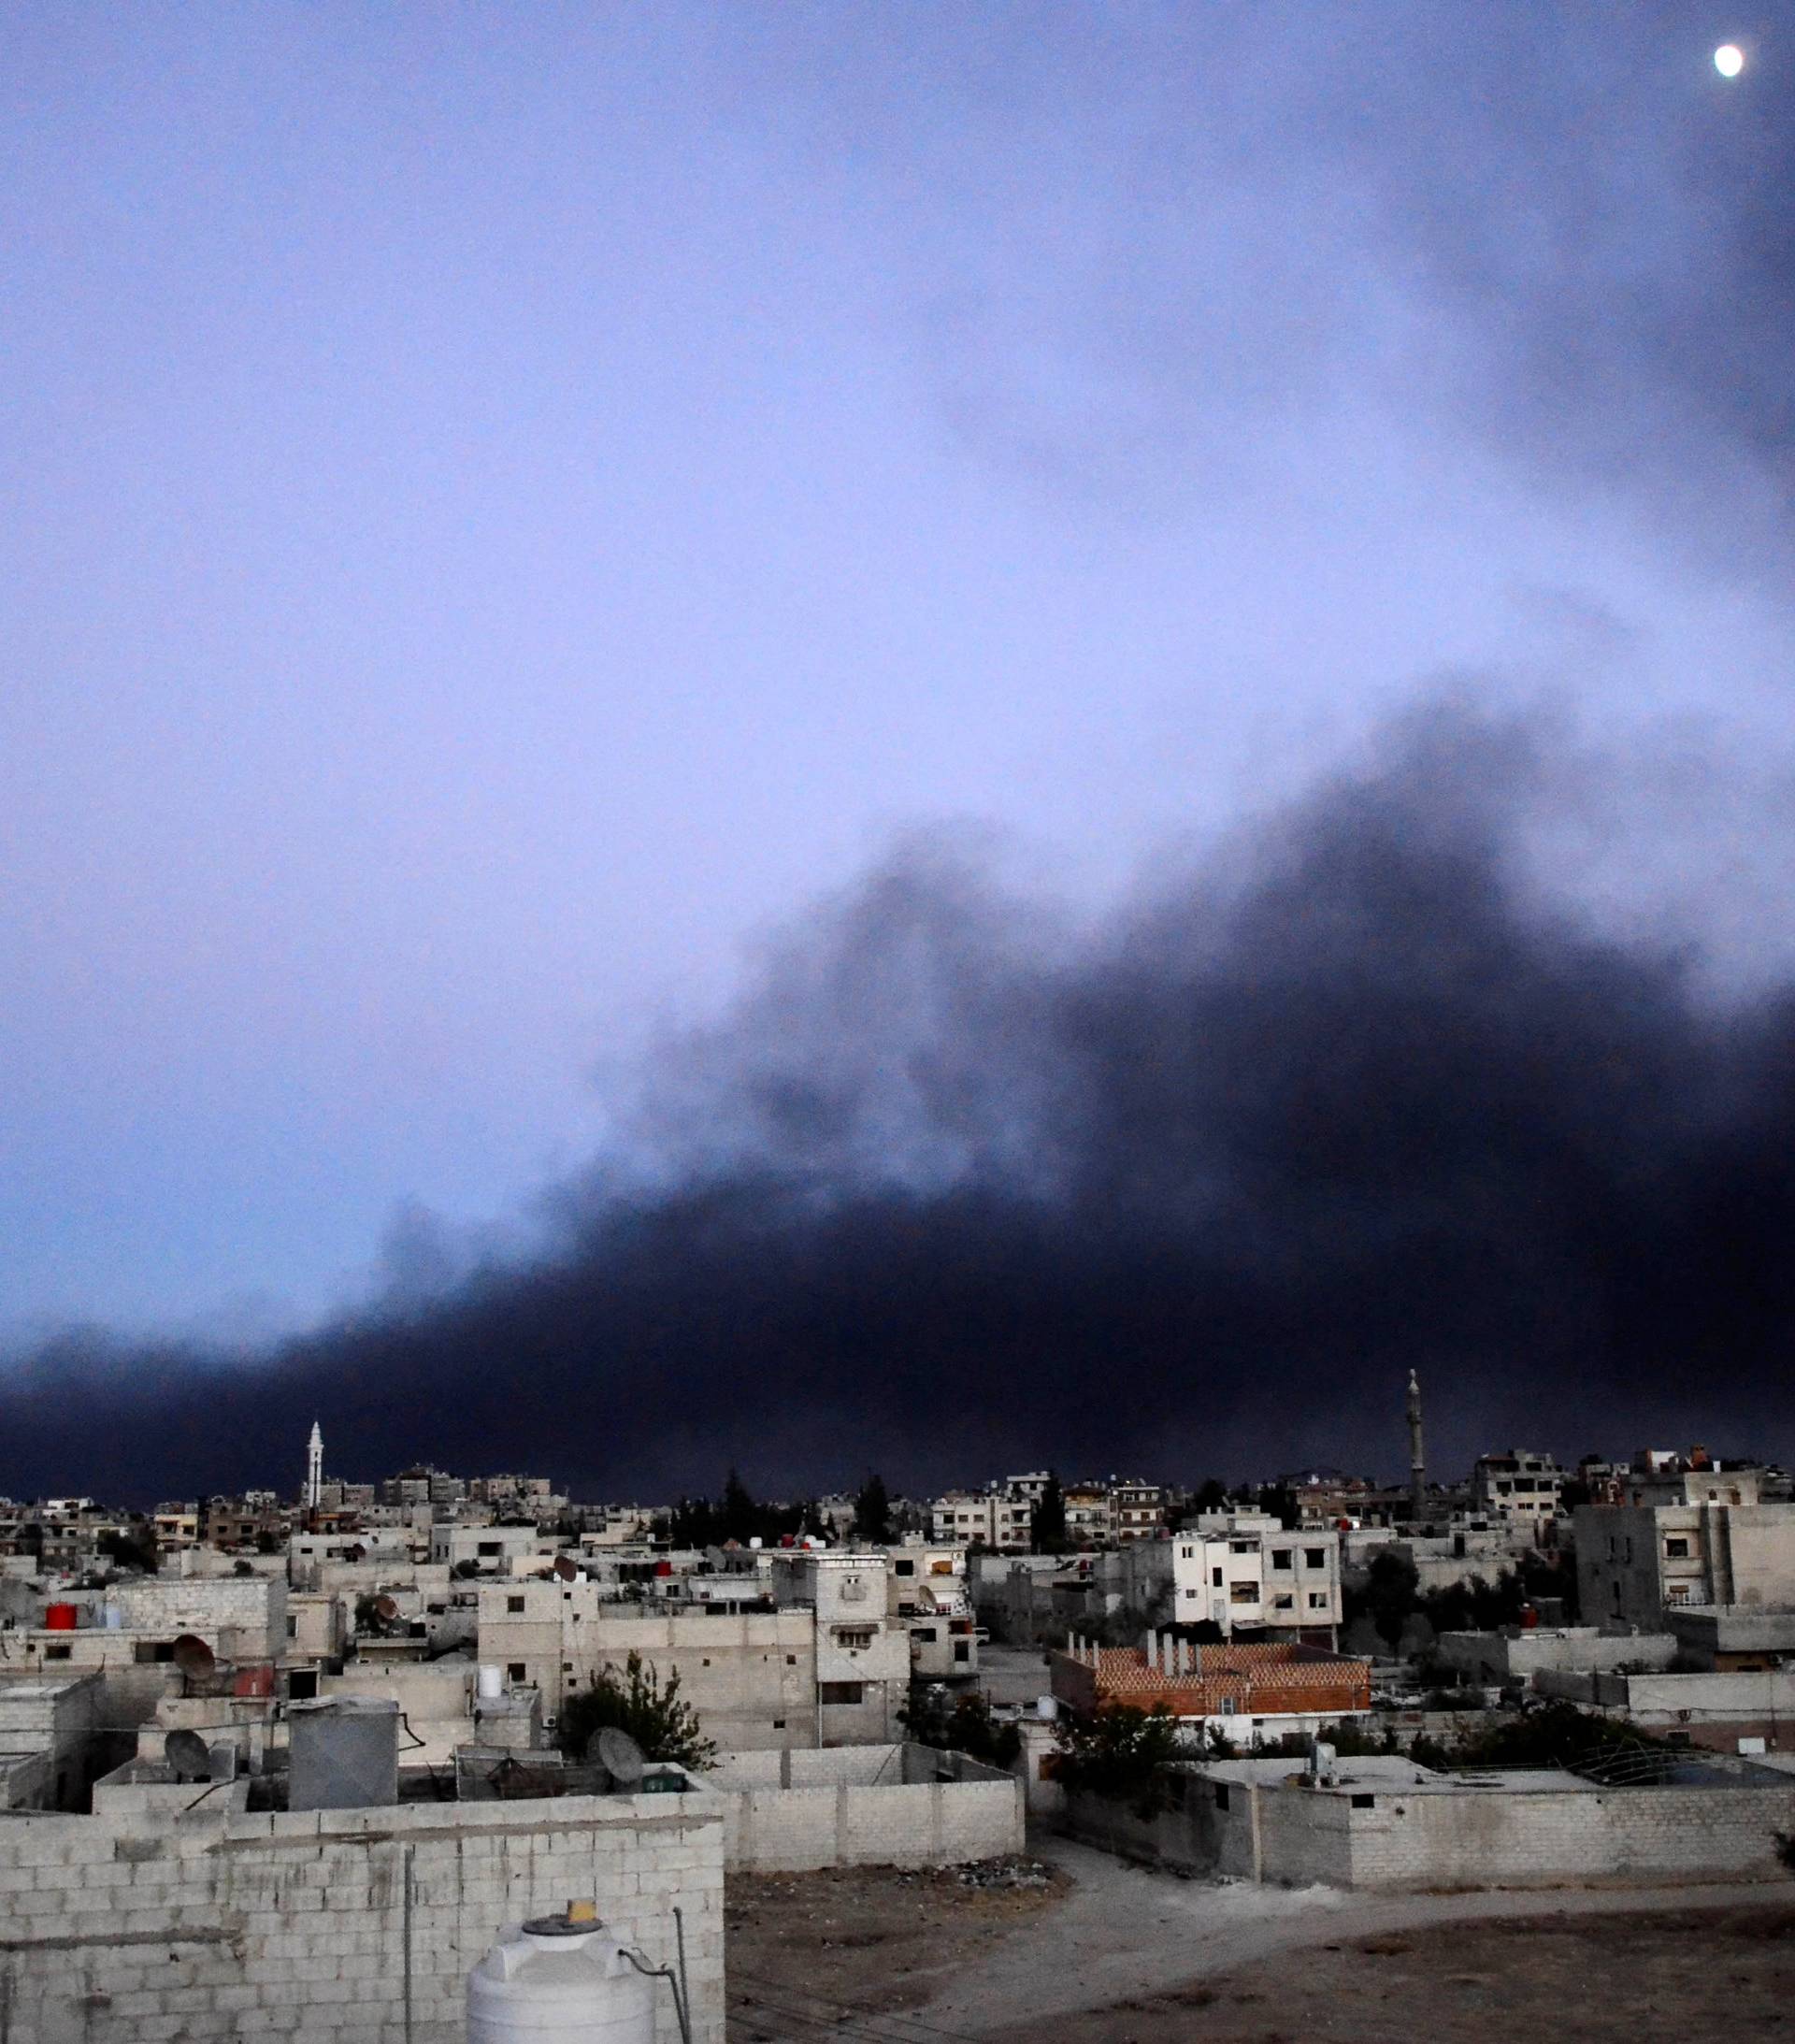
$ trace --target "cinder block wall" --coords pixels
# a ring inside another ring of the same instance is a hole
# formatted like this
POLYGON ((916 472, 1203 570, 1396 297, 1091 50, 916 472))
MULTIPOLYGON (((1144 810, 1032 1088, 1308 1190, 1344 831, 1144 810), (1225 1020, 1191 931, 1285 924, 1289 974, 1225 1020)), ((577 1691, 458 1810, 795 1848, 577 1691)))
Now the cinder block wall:
POLYGON ((729 1756, 708 1779, 728 1801, 726 1860, 731 1871, 803 1871, 845 1864, 945 1865, 1020 1852, 1026 1843, 1024 1785, 1012 1775, 971 1762, 962 1755, 906 1746, 729 1756), (783 1770, 792 1785, 778 1786, 783 1770))
MULTIPOLYGON (((674 1905, 682 1911, 696 2044, 723 2044, 723 1807, 701 1791, 686 1796, 602 1797, 221 1818, 197 1809, 171 1824, 82 1817, 11 1817, 0 1823, 0 2033, 8 2044, 169 2044, 244 2037, 295 2037, 328 2044, 405 2044, 407 1917, 410 1919, 411 2044, 461 2044, 466 1975, 509 1922, 561 1910, 570 1897, 592 1895, 612 1934, 659 1965, 674 1962, 674 1905)), ((658 1990, 657 2044, 680 2044, 670 1995, 658 1990)))

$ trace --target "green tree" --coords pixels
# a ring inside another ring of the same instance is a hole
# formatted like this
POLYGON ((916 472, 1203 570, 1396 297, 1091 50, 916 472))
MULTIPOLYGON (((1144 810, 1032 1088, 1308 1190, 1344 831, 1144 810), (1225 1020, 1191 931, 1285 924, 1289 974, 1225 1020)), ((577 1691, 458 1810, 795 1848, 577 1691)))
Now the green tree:
POLYGON ((1021 1750, 1021 1735, 1015 1723, 994 1720, 987 1699, 977 1691, 963 1692, 951 1700, 938 1686, 925 1691, 898 1714, 912 1740, 939 1749, 958 1749, 973 1759, 1002 1768, 1010 1767, 1021 1750))
POLYGON ((1063 1551, 1067 1539, 1067 1522, 1063 1490, 1056 1475, 1051 1473, 1034 1511, 1032 1524, 1032 1547, 1037 1553, 1053 1554, 1063 1551))
POLYGON ((1069 1792, 1091 1793, 1113 1801, 1128 1802, 1142 1818, 1152 1817, 1166 1806, 1162 1770, 1182 1754, 1177 1723, 1162 1703, 1148 1713, 1131 1706, 1109 1705, 1089 1715, 1067 1714, 1056 1725, 1056 1778, 1069 1792))
POLYGON ((855 1498, 853 1532, 854 1539, 875 1545, 888 1545, 892 1538, 890 1500, 884 1481, 878 1473, 870 1473, 855 1498))
POLYGON ((662 1684, 654 1665, 632 1648, 622 1671, 608 1663, 589 1688, 574 1691, 564 1701, 557 1735, 564 1752, 582 1757, 595 1733, 612 1727, 628 1734, 648 1759, 702 1769, 710 1764, 716 1753, 715 1743, 705 1737, 696 1712, 680 1697, 680 1675, 675 1669, 662 1684))
POLYGON ((737 1469, 732 1466, 728 1471, 717 1516, 721 1538, 745 1544, 761 1533, 761 1515, 737 1469))
POLYGON ((1386 1547, 1374 1554, 1368 1568, 1366 1587, 1359 1596, 1362 1610, 1371 1617, 1378 1632, 1393 1650, 1399 1646, 1404 1625, 1417 1604, 1418 1571, 1409 1554, 1386 1547))

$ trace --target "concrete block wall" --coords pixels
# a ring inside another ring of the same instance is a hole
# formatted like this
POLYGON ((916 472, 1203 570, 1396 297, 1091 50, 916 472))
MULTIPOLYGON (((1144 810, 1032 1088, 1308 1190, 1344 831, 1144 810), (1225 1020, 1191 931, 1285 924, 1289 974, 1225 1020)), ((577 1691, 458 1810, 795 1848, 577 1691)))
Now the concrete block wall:
POLYGON ((909 1747, 732 1756, 734 1764, 706 1777, 728 1800, 725 1856, 731 1871, 801 1871, 846 1864, 944 1865, 1021 1852, 1026 1837, 1024 1785, 1013 1776, 951 1754, 909 1747), (783 1772, 791 1785, 776 1785, 783 1772))
MULTIPOLYGON (((0 1819, 0 2001, 7 2044, 199 2044, 237 2037, 296 2037, 326 2044, 406 2044, 407 1917, 409 1921, 411 2044, 461 2044, 466 1975, 509 1922, 560 1910, 572 1896, 593 1896, 612 1934, 660 1965, 674 1961, 674 1905, 683 1912, 695 2044, 723 2044, 723 1808, 703 1790, 682 1796, 606 1797, 232 1817, 197 1811, 172 1822, 50 1816, 0 1819)), ((656 2044, 679 2044, 670 1995, 660 1989, 656 2044)))
MULTIPOLYGON (((1776 1832, 1795 1829, 1795 1786, 1706 1788, 1666 1787, 1536 1793, 1377 1796, 1373 1809, 1346 1809, 1353 1886, 1380 1888, 1530 1885, 1574 1880, 1722 1879, 1777 1876, 1776 1832)), ((1309 1797, 1310 1802, 1344 1804, 1344 1797, 1309 1797)))

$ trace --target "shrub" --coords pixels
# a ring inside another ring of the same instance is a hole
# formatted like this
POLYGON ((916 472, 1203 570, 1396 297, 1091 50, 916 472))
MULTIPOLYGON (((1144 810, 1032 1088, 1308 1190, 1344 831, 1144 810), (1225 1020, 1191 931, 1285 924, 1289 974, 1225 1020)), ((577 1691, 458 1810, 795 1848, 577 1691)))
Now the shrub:
POLYGON ((716 1756, 715 1743, 703 1736, 696 1712, 680 1698, 680 1677, 676 1669, 662 1685, 653 1663, 645 1663, 639 1651, 630 1650, 623 1671, 609 1663, 587 1689, 574 1691, 564 1701, 557 1735, 564 1752, 581 1756, 596 1731, 611 1727, 628 1734, 649 1760, 701 1768, 708 1766, 716 1756))
POLYGON ((1140 1816, 1148 1819, 1168 1806, 1163 1769, 1182 1753, 1177 1722, 1161 1703, 1150 1713, 1130 1706, 1110 1705, 1090 1715, 1073 1714, 1061 1718, 1055 1733, 1059 1749, 1055 1777, 1069 1792, 1087 1792, 1113 1801, 1129 1803, 1140 1816))

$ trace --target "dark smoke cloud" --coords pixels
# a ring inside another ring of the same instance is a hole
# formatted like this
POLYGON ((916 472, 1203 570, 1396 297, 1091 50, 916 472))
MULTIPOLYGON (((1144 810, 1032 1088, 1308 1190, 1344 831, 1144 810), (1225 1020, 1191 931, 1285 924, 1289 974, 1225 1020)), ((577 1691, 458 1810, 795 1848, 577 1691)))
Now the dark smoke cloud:
POLYGON ((732 1458, 767 1489, 850 1481, 869 1464, 916 1486, 1013 1465, 1236 1472, 1324 1459, 1389 1467, 1399 1459, 1400 1384, 1412 1365, 1428 1382, 1440 1463, 1513 1436, 1571 1451, 1700 1435, 1716 1446, 1788 1446, 1780 1399, 1795 1311, 1795 993, 1777 986, 1722 1000, 1698 984, 1693 952, 1607 936, 1540 885, 1529 843, 1562 789, 1561 732, 1442 707, 1408 718, 1376 758, 1093 929, 1005 894, 963 851, 913 843, 768 955, 733 1016, 657 1059, 620 1151, 550 1200, 552 1242, 528 1260, 493 1260, 449 1288, 413 1243, 402 1284, 376 1307, 247 1363, 70 1334, 0 1379, 0 1489, 79 1488, 134 1498, 292 1478, 314 1413, 345 1473, 371 1474, 418 1455, 457 1467, 546 1467, 585 1494, 658 1494, 715 1482, 732 1458))
POLYGON ((775 34, 756 87, 797 95, 807 133, 831 160, 869 161, 948 200, 966 224, 960 236, 930 251, 926 343, 954 429, 1007 470, 1133 516, 1253 493, 1267 468, 1330 458, 1316 424, 1338 407, 1341 462, 1372 437, 1480 440, 1556 490, 1647 511, 1665 536, 1745 577, 1787 570, 1795 393, 1795 7, 1783 0, 1707 16, 1677 0, 1464 6, 1463 0, 1272 0, 1249 8, 991 8, 934 22, 924 37, 801 11, 775 34), (1745 75, 1723 81, 1710 59, 1723 36, 1746 46, 1745 75))

